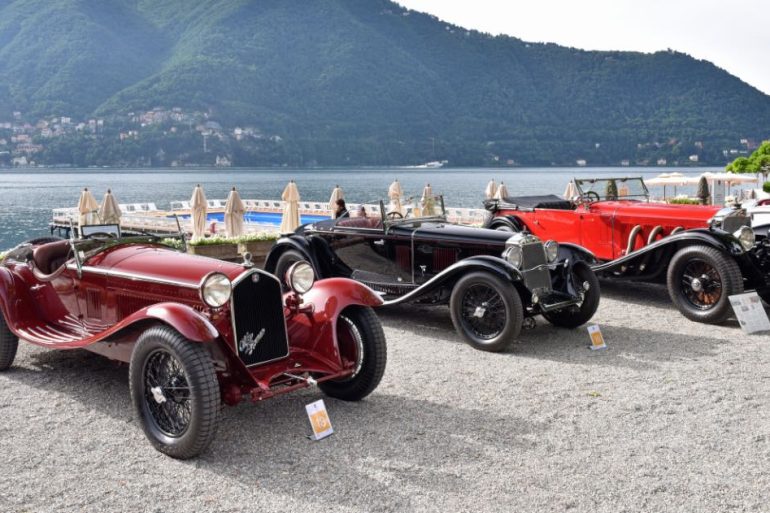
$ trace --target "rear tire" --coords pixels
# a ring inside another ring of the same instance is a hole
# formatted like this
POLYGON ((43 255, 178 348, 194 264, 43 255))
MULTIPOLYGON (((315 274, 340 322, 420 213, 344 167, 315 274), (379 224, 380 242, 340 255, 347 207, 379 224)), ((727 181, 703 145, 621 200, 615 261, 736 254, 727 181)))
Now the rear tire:
POLYGON ((354 365, 355 373, 351 376, 338 380, 319 383, 319 387, 326 395, 339 399, 349 401, 358 401, 370 394, 379 384, 383 376, 387 359, 386 339, 379 319, 370 307, 352 306, 344 310, 337 319, 337 337, 342 359, 354 365))
POLYGON ((486 272, 481 271, 468 274, 459 280, 453 288, 450 299, 450 310, 452 321, 458 333, 474 348, 485 351, 498 352, 508 347, 519 334, 522 327, 524 311, 520 296, 514 285, 486 272))
POLYGON ((221 413, 221 401, 219 385, 211 357, 204 345, 191 342, 169 326, 157 326, 147 330, 140 336, 132 353, 129 371, 130 392, 135 412, 140 420, 146 436, 158 451, 177 459, 187 459, 197 456, 209 446, 215 435, 221 413))
POLYGON ((0 313, 0 371, 5 371, 12 365, 16 355, 18 347, 18 338, 13 334, 8 326, 2 313, 0 313))
POLYGON ((578 265, 573 270, 573 274, 572 278, 575 285, 581 287, 585 281, 588 285, 588 290, 584 292, 584 299, 580 305, 574 305, 564 309, 542 314, 545 319, 555 326, 571 329, 577 328, 590 320, 593 316, 598 308, 600 300, 600 288, 599 281, 594 272, 586 265, 578 265))
POLYGON ((744 289, 743 278, 739 267, 736 261, 715 248, 704 246, 691 246, 680 250, 671 260, 667 275, 667 288, 672 301, 683 315, 693 321, 707 323, 719 323, 728 318, 732 312, 729 296, 742 293, 744 289))

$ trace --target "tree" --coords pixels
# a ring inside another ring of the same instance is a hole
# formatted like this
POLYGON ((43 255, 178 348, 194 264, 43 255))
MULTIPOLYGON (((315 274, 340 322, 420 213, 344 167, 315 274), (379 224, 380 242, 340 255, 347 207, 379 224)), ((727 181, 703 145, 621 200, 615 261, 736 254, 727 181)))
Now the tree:
POLYGON ((725 167, 728 172, 742 173, 762 173, 764 181, 770 173, 770 141, 765 141, 748 157, 739 157, 725 167))
POLYGON ((698 183, 697 191, 696 196, 699 198, 702 205, 706 205, 710 196, 710 192, 709 190, 708 183, 705 176, 701 176, 701 177, 698 183))

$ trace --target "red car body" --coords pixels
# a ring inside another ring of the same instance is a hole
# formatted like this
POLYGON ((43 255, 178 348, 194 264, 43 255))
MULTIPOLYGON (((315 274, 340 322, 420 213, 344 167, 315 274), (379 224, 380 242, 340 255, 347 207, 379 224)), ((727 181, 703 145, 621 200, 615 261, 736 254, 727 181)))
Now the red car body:
MULTIPOLYGON (((222 402, 232 406, 244 399, 260 400, 311 385, 348 379, 356 370, 357 360, 361 358, 357 347, 351 347, 349 333, 339 334, 339 317, 350 308, 365 308, 382 304, 380 297, 368 288, 350 279, 319 280, 304 294, 282 292, 278 278, 254 267, 185 254, 147 240, 125 240, 117 241, 58 241, 20 245, 8 254, 0 267, 0 308, 7 331, 22 340, 51 349, 86 349, 119 361, 131 363, 137 339, 152 326, 161 326, 181 335, 187 344, 204 346, 214 367, 222 402), (231 284, 230 301, 215 309, 203 300, 202 283, 213 274, 226 276, 231 284), (243 344, 243 337, 255 347, 243 344)), ((171 456, 187 457, 195 454, 176 454, 171 456)), ((5 335, 0 344, 7 344, 5 335)))

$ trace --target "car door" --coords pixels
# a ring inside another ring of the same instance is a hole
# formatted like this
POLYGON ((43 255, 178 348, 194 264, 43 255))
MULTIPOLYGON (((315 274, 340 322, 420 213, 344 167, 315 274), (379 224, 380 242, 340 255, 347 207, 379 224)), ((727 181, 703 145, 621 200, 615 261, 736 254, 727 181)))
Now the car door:
POLYGON ((617 257, 616 252, 613 246, 613 211, 602 207, 601 203, 579 206, 577 210, 579 221, 579 225, 575 227, 575 231, 579 238, 577 243, 594 253, 596 257, 602 260, 611 260, 617 257))

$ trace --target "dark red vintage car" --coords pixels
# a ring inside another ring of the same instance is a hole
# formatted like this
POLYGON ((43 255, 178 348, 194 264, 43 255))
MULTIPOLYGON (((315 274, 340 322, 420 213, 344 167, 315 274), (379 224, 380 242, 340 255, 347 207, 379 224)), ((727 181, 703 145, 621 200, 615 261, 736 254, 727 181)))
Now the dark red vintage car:
POLYGON ((83 240, 35 240, 16 247, 6 255, 0 267, 0 371, 8 369, 14 360, 19 339, 50 349, 86 349, 128 364, 132 401, 147 437, 158 450, 176 458, 193 458, 211 444, 221 413, 221 404, 234 405, 244 400, 257 401, 316 384, 327 395, 345 400, 361 400, 377 387, 386 365, 386 345, 382 328, 371 307, 383 303, 377 294, 355 281, 344 279, 316 280, 311 265, 299 261, 285 276, 292 289, 284 294, 275 276, 252 267, 249 261, 238 264, 184 254, 162 245, 150 237, 114 238, 102 232, 83 240))
POLYGON ((593 252, 599 263, 593 267, 594 271, 606 277, 653 281, 665 279, 672 301, 687 318, 702 322, 720 322, 731 314, 728 296, 742 292, 746 289, 756 289, 765 300, 770 299, 770 264, 767 238, 756 238, 744 210, 694 205, 675 205, 650 202, 648 192, 641 178, 631 178, 575 179, 575 195, 569 199, 553 196, 508 197, 502 200, 487 200, 484 206, 493 213, 486 226, 509 232, 527 231, 540 237, 578 244, 593 252))

